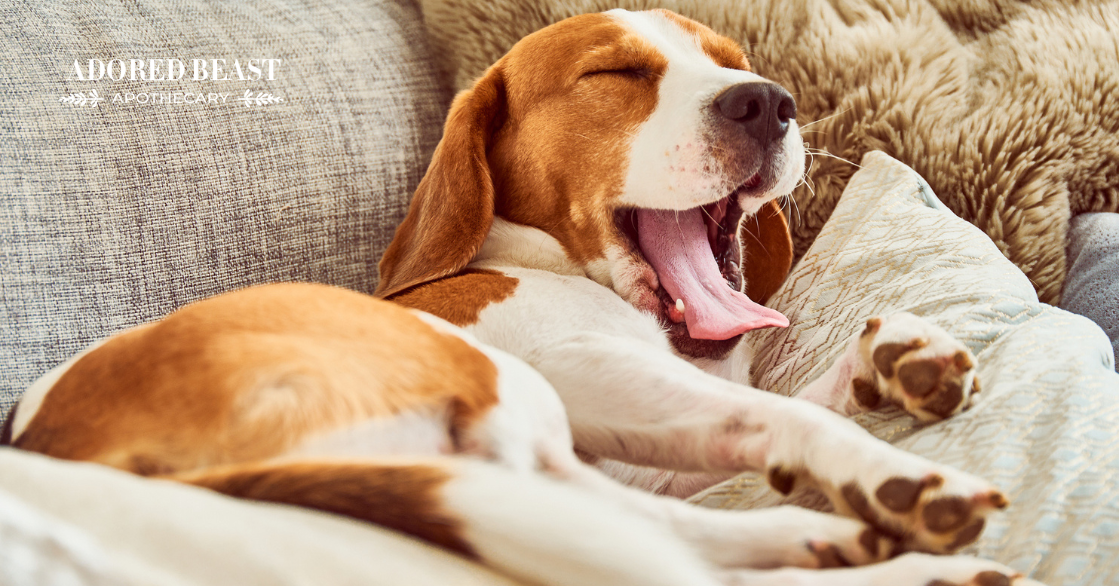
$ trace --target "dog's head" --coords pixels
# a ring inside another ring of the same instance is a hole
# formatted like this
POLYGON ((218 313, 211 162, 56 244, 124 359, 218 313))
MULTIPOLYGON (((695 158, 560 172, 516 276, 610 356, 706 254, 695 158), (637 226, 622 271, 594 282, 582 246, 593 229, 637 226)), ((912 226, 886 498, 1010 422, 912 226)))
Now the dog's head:
POLYGON ((795 102, 786 90, 750 72, 747 59, 736 43, 695 22, 666 11, 630 12, 619 10, 570 18, 526 37, 453 102, 441 143, 404 219, 381 262, 378 294, 386 297, 462 270, 478 252, 496 215, 549 233, 590 277, 661 320, 679 349, 694 356, 722 353, 744 330, 787 323, 783 316, 751 302, 740 290, 763 302, 786 276, 792 257, 788 228, 774 199, 791 192, 804 173, 804 151, 797 127, 795 102))

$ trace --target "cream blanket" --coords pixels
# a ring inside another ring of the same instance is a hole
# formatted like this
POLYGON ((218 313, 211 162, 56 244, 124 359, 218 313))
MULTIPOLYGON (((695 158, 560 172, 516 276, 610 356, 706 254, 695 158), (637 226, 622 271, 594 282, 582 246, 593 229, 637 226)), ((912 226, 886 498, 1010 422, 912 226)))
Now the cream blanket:
POLYGON ((705 23, 744 45, 755 70, 785 86, 796 96, 804 138, 819 155, 813 157, 808 184, 795 191, 796 209, 791 212, 798 256, 807 249, 831 213, 855 166, 828 155, 856 162, 869 150, 882 150, 917 170, 954 213, 981 228, 1004 254, 1027 274, 1043 302, 1057 303, 1066 272, 1064 247, 1070 215, 1092 211, 1119 211, 1119 0, 990 0, 495 0, 420 0, 444 72, 460 90, 524 35, 571 15, 620 7, 635 9, 665 7, 705 23))

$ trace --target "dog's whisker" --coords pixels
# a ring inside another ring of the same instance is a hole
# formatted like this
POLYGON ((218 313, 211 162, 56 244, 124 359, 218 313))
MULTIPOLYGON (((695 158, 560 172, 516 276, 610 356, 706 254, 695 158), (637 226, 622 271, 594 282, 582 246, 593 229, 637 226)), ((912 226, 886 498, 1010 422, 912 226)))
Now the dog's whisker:
POLYGON ((861 166, 849 160, 826 151, 822 150, 807 148, 806 152, 812 155, 828 157, 839 161, 847 163, 857 168, 861 169, 861 166))
POLYGON ((847 108, 836 112, 830 115, 811 122, 807 123, 800 127, 801 131, 802 130, 811 126, 830 119, 836 117, 845 113, 851 109, 847 108))

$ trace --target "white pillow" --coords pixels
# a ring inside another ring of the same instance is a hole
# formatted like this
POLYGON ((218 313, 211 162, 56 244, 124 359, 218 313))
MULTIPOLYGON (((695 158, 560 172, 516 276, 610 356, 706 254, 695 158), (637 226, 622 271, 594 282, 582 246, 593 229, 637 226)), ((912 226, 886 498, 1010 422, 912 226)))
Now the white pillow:
MULTIPOLYGON (((991 479, 1011 497, 1011 508, 990 518, 981 540, 966 551, 996 559, 1049 584, 1119 584, 1119 448, 1119 382, 1107 337, 1092 321, 1039 302, 1028 280, 979 229, 951 215, 916 172, 881 152, 867 154, 820 235, 769 305, 788 315, 791 327, 751 332, 757 350, 753 384, 787 396, 825 371, 841 352, 848 337, 873 316, 906 310, 930 319, 960 339, 977 355, 983 391, 976 407, 947 421, 925 426, 893 406, 856 419, 872 433, 900 447, 991 479)), ((826 508, 820 495, 799 492, 786 499, 769 489, 759 475, 747 474, 693 496, 693 502, 720 508, 749 508, 791 502, 826 508)))

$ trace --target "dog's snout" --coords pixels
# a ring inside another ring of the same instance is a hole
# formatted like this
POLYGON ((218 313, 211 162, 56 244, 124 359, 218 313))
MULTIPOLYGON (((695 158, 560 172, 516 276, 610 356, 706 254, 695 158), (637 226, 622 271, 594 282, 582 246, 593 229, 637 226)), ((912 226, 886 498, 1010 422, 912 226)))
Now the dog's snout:
POLYGON ((714 106, 720 115, 743 126, 748 135, 758 140, 764 146, 783 137, 787 132, 790 120, 796 118, 796 104, 791 94, 779 85, 772 83, 749 82, 731 86, 714 99, 714 106))

